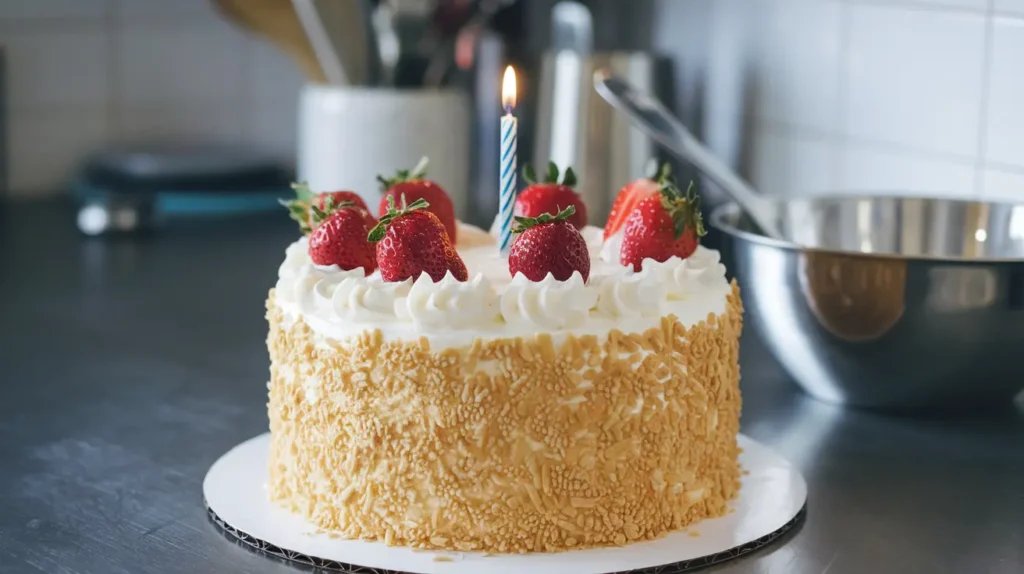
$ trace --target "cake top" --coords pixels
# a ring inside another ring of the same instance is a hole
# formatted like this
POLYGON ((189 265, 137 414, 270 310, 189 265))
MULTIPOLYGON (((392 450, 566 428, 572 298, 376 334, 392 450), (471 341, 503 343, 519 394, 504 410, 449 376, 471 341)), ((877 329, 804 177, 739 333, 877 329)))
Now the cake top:
POLYGON ((613 329, 638 333, 660 324, 661 318, 672 314, 688 326, 725 311, 725 299, 730 290, 718 252, 698 246, 702 231, 697 200, 691 189, 683 193, 667 178, 637 180, 620 192, 606 230, 586 225, 586 209, 573 190, 571 170, 558 182, 558 168, 549 166, 549 181, 530 185, 516 204, 517 235, 508 258, 498 252, 495 235, 454 220, 440 187, 425 179, 423 165, 390 179, 382 179, 384 194, 376 219, 341 192, 316 195, 301 187, 289 210, 309 234, 288 247, 276 287, 276 298, 286 315, 296 321, 300 316, 317 334, 339 340, 378 328, 385 338, 426 339, 440 345, 470 344, 480 337, 513 337, 536 334, 606 334, 613 329))
POLYGON ((664 262, 647 261, 640 273, 615 261, 620 233, 604 242, 602 228, 586 227, 582 230, 591 258, 590 280, 585 283, 578 273, 563 282, 550 277, 535 283, 522 275, 510 276, 506 260, 498 254, 493 236, 479 228, 459 223, 457 248, 469 273, 469 281, 459 281, 449 274, 436 283, 427 275, 399 282, 385 282, 379 270, 367 276, 361 268, 348 271, 314 264, 309 255, 309 238, 303 237, 288 247, 276 287, 277 300, 287 314, 304 319, 316 332, 333 339, 343 339, 370 329, 380 329, 386 338, 415 339, 424 335, 433 342, 452 345, 482 337, 512 337, 547 332, 551 333, 596 334, 616 329, 626 332, 641 332, 659 324, 662 316, 673 315, 688 326, 725 311, 725 299, 730 290, 718 252, 700 246, 688 259, 672 258, 664 262))

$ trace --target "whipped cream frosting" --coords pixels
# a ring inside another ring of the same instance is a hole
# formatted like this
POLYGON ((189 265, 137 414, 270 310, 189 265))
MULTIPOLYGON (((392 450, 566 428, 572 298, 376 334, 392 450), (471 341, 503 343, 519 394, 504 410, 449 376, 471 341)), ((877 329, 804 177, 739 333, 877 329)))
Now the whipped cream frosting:
POLYGON ((506 260, 498 255, 493 236, 482 229, 459 223, 457 247, 470 273, 469 282, 459 282, 449 275, 435 283, 427 275, 397 283, 384 282, 378 271, 366 277, 361 269, 349 271, 312 264, 305 237, 288 246, 275 289, 276 301, 290 320, 303 319, 318 335, 339 340, 378 328, 386 338, 427 338, 436 345, 470 344, 480 337, 515 337, 544 332, 554 334, 605 334, 616 328, 624 332, 640 332, 660 324, 661 316, 674 315, 688 327, 705 319, 709 313, 723 314, 730 289, 718 252, 700 246, 688 259, 672 258, 664 262, 645 260, 639 273, 617 263, 621 233, 604 242, 602 229, 589 226, 582 231, 591 253, 591 273, 588 283, 577 273, 564 282, 549 276, 537 283, 522 276, 510 277, 506 260))

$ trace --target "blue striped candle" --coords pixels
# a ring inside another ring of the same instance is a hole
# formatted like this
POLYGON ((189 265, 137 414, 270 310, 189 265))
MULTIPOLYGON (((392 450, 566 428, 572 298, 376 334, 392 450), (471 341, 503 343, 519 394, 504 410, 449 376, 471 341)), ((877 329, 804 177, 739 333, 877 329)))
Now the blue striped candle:
POLYGON ((502 101, 506 113, 501 117, 500 168, 500 192, 498 218, 499 224, 498 246, 502 255, 507 255, 510 247, 512 236, 513 213, 517 190, 517 120, 512 114, 512 110, 515 104, 516 92, 515 74, 510 65, 504 73, 502 92, 502 101))

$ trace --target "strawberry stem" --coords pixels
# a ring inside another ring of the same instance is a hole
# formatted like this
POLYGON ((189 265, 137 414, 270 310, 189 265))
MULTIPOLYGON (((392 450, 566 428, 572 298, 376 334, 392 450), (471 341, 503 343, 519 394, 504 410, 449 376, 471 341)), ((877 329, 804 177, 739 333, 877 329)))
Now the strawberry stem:
POLYGON ((517 216, 514 218, 518 226, 512 230, 512 233, 517 234, 536 226, 565 220, 576 212, 574 205, 570 205, 557 214, 553 215, 549 213, 544 213, 534 218, 517 216))
POLYGON ((408 205, 404 194, 402 196, 402 208, 396 208, 394 196, 388 196, 388 211, 378 221, 377 225, 368 233, 367 241, 372 243, 377 242, 384 238, 388 225, 396 219, 414 211, 429 208, 429 203, 421 197, 408 205))
POLYGON ((424 155, 412 169, 397 170, 395 177, 387 178, 381 175, 377 175, 377 180, 381 185, 381 191, 385 192, 396 184, 416 180, 424 179, 427 174, 427 169, 429 162, 428 158, 424 155))
POLYGON ((296 192, 296 198, 291 200, 279 200, 279 203, 288 209, 289 217, 298 223, 301 233, 308 234, 312 231, 311 223, 320 223, 338 209, 356 205, 349 201, 335 203, 334 197, 330 195, 326 196, 323 207, 317 207, 315 203, 319 195, 311 190, 307 182, 291 183, 291 188, 296 192))
POLYGON ((690 182, 684 195, 670 175, 659 180, 662 205, 673 221, 674 233, 676 240, 689 228, 693 229, 697 237, 703 237, 706 233, 700 209, 700 197, 696 192, 694 182, 690 182))
POLYGON ((529 185, 533 185, 538 183, 551 184, 558 184, 573 188, 577 183, 578 179, 571 167, 567 167, 559 182, 559 170, 557 166, 554 162, 548 162, 547 170, 543 181, 538 181, 534 167, 529 164, 524 165, 522 169, 522 176, 525 182, 529 185))

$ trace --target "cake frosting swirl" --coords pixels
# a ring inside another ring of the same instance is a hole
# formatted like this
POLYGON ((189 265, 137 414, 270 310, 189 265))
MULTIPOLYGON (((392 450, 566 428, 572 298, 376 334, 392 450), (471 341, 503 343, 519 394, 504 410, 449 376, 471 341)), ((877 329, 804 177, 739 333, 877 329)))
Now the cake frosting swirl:
POLYGON ((436 283, 426 277, 394 283, 385 282, 377 272, 365 277, 361 269, 350 271, 314 265, 309 256, 305 237, 288 246, 276 286, 276 300, 290 320, 304 319, 319 335, 337 340, 356 335, 368 329, 379 329, 385 337, 413 339, 424 336, 445 344, 471 343, 476 337, 522 335, 542 329, 555 335, 604 333, 611 330, 642 331, 656 325, 661 317, 672 315, 688 326, 723 312, 730 287, 718 252, 701 246, 686 260, 674 257, 664 262, 645 260, 639 273, 616 262, 608 247, 620 244, 615 235, 604 242, 600 228, 588 227, 582 230, 592 257, 591 277, 585 284, 578 274, 563 282, 550 277, 540 282, 510 276, 505 260, 498 255, 492 236, 482 230, 462 223, 458 248, 470 271, 470 280, 462 283, 449 276, 436 283))
POLYGON ((558 281, 549 273, 541 282, 532 282, 520 273, 516 275, 501 296, 501 315, 507 324, 529 328, 555 331, 580 327, 589 319, 591 309, 597 301, 597 294, 585 284, 579 272, 575 272, 567 281, 558 281))

